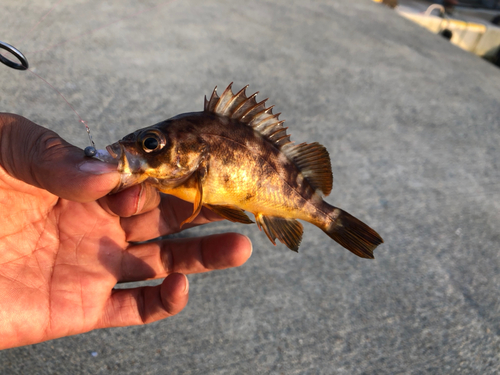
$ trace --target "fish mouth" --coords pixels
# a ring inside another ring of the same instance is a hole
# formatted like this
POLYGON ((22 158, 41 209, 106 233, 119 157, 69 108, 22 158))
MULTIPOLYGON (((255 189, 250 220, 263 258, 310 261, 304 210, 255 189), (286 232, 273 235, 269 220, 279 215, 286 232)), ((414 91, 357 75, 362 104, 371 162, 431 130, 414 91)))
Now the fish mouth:
POLYGON ((123 153, 123 147, 119 144, 121 143, 117 142, 110 145, 106 146, 106 149, 113 159, 120 159, 120 158, 123 153))
POLYGON ((121 141, 119 141, 105 147, 111 157, 116 161, 118 161, 117 171, 120 172, 120 182, 109 194, 114 194, 120 192, 127 188, 141 183, 147 178, 143 171, 144 162, 139 155, 131 153, 124 146, 121 141))

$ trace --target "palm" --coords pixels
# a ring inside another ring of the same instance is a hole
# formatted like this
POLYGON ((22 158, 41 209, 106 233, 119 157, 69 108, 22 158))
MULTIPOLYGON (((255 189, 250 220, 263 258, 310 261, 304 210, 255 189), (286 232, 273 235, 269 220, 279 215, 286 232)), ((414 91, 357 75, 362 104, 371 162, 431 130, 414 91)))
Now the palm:
POLYGON ((57 337, 90 330, 96 326, 110 297, 110 291, 120 277, 118 273, 123 252, 127 247, 125 233, 120 224, 120 218, 104 211, 97 202, 77 203, 61 199, 45 191, 25 184, 4 174, 0 184, 5 199, 1 202, 3 215, 0 219, 0 285, 3 305, 14 307, 7 310, 3 309, 2 315, 8 314, 10 322, 17 316, 27 316, 21 325, 14 324, 9 327, 12 334, 48 335, 57 337))

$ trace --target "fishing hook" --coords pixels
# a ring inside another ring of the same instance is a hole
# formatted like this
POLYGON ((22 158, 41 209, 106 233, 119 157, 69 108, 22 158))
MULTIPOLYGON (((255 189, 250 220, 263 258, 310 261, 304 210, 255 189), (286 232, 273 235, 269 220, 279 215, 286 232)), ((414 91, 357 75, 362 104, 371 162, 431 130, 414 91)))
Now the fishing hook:
POLYGON ((0 49, 3 49, 9 52, 13 55, 19 60, 20 64, 16 62, 9 59, 0 53, 0 61, 7 66, 17 70, 28 70, 29 66, 28 62, 24 54, 10 44, 0 41, 0 49))

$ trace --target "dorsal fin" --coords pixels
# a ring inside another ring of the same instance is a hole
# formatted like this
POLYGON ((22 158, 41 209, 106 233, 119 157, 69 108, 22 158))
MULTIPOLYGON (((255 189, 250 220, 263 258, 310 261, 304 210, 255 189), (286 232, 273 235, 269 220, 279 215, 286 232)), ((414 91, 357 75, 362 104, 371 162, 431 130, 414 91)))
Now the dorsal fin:
POLYGON ((273 106, 265 108, 266 99, 258 103, 256 99, 257 92, 247 97, 245 92, 248 85, 235 94, 232 93, 232 82, 219 97, 215 87, 209 100, 205 97, 204 111, 237 120, 250 126, 284 153, 290 160, 294 162, 311 185, 327 195, 331 192, 333 179, 329 155, 326 149, 318 143, 294 145, 290 140, 290 136, 286 132, 287 128, 283 127, 283 121, 278 119, 280 114, 273 114, 273 106))
POLYGON ((279 148, 286 144, 291 143, 289 137, 286 133, 286 129, 282 125, 284 121, 279 120, 279 114, 273 114, 272 107, 266 108, 265 103, 267 99, 260 102, 255 101, 256 93, 247 97, 246 92, 247 85, 237 93, 233 95, 232 88, 232 82, 219 97, 215 88, 209 100, 205 97, 204 111, 216 114, 234 119, 250 126, 279 148))

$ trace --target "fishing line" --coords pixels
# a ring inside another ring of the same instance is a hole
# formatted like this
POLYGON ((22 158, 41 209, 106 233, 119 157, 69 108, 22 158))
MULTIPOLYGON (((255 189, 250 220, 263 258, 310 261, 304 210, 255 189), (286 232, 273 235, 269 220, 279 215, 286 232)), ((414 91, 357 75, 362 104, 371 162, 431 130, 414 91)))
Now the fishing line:
POLYGON ((80 122, 84 124, 86 129, 91 146, 88 146, 84 151, 86 156, 87 156, 91 157, 96 155, 97 151, 95 147, 95 144, 90 133, 90 129, 86 121, 82 119, 82 118, 76 110, 62 94, 56 88, 43 78, 32 70, 31 69, 27 69, 29 72, 33 74, 44 82, 54 90, 67 104, 77 116, 79 118, 80 122))
POLYGON ((84 37, 95 33, 103 29, 105 29, 117 23, 140 16, 141 14, 157 9, 170 3, 175 0, 166 0, 166 1, 151 7, 143 9, 142 11, 136 12, 104 25, 84 32, 71 38, 69 38, 63 41, 42 49, 29 52, 31 54, 39 53, 40 52, 47 51, 65 44, 71 42, 75 41, 84 37))
POLYGON ((59 0, 58 2, 53 5, 51 9, 48 10, 46 14, 42 16, 38 22, 31 28, 19 42, 19 44, 22 44, 30 35, 43 21, 57 6, 62 0, 59 0))
POLYGON ((20 62, 18 63, 11 58, 0 53, 0 62, 9 67, 18 70, 26 70, 33 74, 40 79, 54 90, 69 106, 78 117, 81 123, 85 124, 86 129, 89 139, 91 145, 87 147, 84 151, 86 156, 90 157, 95 156, 97 152, 87 122, 83 120, 75 109, 62 94, 62 93, 47 81, 39 75, 29 68, 29 64, 26 58, 23 53, 18 50, 14 47, 7 43, 0 41, 0 50, 5 50, 8 52, 20 62))
MULTIPOLYGON (((59 95, 77 116, 82 124, 84 124, 89 140, 90 146, 86 147, 84 151, 86 156, 91 157, 96 155, 97 151, 87 122, 79 114, 76 110, 62 94, 59 90, 58 90, 45 79, 31 69, 25 56, 18 50, 14 47, 6 43, 0 41, 0 62, 14 69, 21 70, 27 70, 40 79, 59 95), (20 64, 2 55, 1 50, 7 51, 19 60, 20 64)), ((76 36, 42 49, 30 52, 32 54, 50 50, 70 42, 72 42, 107 28, 122 21, 134 18, 146 12, 158 9, 174 1, 175 0, 167 0, 154 6, 148 7, 138 12, 133 13, 97 28, 86 31, 76 36)), ((29 31, 25 35, 21 40, 20 43, 24 42, 34 31, 54 10, 63 0, 59 0, 51 7, 29 31)))

